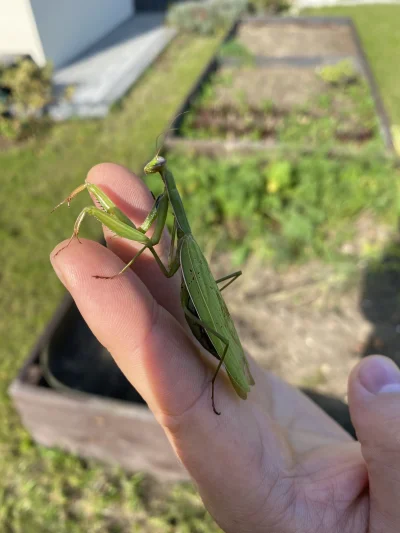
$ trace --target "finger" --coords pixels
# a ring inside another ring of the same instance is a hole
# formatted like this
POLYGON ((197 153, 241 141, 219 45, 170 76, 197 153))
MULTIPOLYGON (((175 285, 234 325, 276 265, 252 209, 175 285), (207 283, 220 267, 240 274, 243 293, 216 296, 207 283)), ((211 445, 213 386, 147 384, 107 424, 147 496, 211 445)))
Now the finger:
POLYGON ((349 379, 349 405, 352 419, 361 447, 362 453, 368 469, 371 507, 371 533, 380 532, 390 533, 399 530, 400 516, 399 498, 400 490, 400 370, 390 359, 380 356, 372 356, 366 358, 359 363, 352 372, 349 379))
MULTIPOLYGON (((108 275, 121 267, 121 261, 107 249, 90 241, 83 241, 82 245, 74 241, 62 253, 52 256, 52 262, 60 278, 71 293, 82 315, 98 339, 110 352, 123 372, 145 400, 162 426, 181 460, 198 484, 203 496, 213 513, 229 531, 235 521, 243 527, 242 519, 254 512, 255 517, 264 504, 265 495, 277 481, 280 471, 286 463, 290 454, 276 423, 272 421, 260 406, 252 404, 251 397, 246 401, 239 399, 223 372, 218 376, 216 387, 216 403, 222 414, 219 418, 212 411, 210 382, 215 368, 214 359, 208 366, 181 326, 163 307, 159 306, 145 286, 133 271, 109 281, 96 279, 91 276, 96 265, 100 275, 108 275), (223 483, 230 489, 221 493, 223 483), (241 512, 247 507, 248 513, 241 512), (228 523, 223 523, 228 515, 228 523)), ((256 383, 259 379, 257 370, 252 366, 256 383)), ((260 529, 247 529, 247 524, 240 531, 257 531, 260 529)), ((287 502, 278 503, 284 507, 287 502)))
MULTIPOLYGON (((111 163, 103 163, 93 167, 88 173, 87 181, 100 187, 123 212, 138 226, 143 222, 153 205, 154 201, 148 188, 140 179, 124 167, 111 163)), ((180 275, 175 276, 168 280, 161 271, 150 252, 146 251, 135 262, 132 268, 142 280, 159 303, 175 316, 182 323, 186 322, 181 309, 179 293, 180 289, 180 275)), ((126 239, 118 238, 108 229, 104 227, 104 232, 108 247, 127 264, 143 245, 126 239)), ((155 248, 166 264, 170 241, 167 230, 165 229, 160 244, 155 248)), ((152 229, 147 234, 152 235, 152 229)))
POLYGON ((207 370, 196 355, 193 358, 194 347, 177 321, 155 300, 146 286, 134 272, 128 270, 125 275, 108 280, 94 277, 94 272, 99 276, 109 276, 122 268, 123 262, 109 250, 98 243, 82 239, 81 244, 75 240, 59 254, 58 250, 66 244, 62 242, 53 252, 51 257, 52 263, 61 280, 72 295, 82 315, 95 335, 114 357, 123 371, 149 404, 154 405, 154 410, 166 408, 168 412, 179 412, 184 409, 187 402, 193 403, 200 394, 207 370), (168 387, 163 382, 163 372, 170 374, 169 381, 182 381, 181 399, 175 401, 173 387, 168 387), (184 378, 188 373, 193 374, 192 380, 184 378), (193 356, 182 357, 182 353, 187 353, 193 356))

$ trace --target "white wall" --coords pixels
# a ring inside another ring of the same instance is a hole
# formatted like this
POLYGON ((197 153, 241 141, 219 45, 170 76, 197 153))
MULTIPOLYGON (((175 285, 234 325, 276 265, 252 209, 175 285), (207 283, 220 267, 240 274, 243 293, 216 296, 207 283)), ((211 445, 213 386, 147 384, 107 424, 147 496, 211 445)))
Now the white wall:
POLYGON ((43 65, 45 62, 44 54, 33 17, 29 0, 0 0, 0 55, 25 54, 29 54, 38 64, 43 65))
MULTIPOLYGON (((133 0, 30 0, 42 46, 47 60, 51 60, 56 67, 64 64, 82 52, 125 20, 133 15, 133 0)), ((11 4, 17 0, 0 0, 0 2, 11 4)), ((0 18, 2 12, 0 8, 0 18)))

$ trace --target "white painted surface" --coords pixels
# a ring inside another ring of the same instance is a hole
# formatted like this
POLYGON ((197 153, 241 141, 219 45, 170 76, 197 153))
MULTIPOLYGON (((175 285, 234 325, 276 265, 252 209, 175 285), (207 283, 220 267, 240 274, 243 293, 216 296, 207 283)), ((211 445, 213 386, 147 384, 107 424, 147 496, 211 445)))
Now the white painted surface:
POLYGON ((43 65, 45 61, 44 53, 33 16, 29 0, 0 0, 0 55, 26 54, 30 55, 39 65, 43 65))
POLYGON ((51 116, 57 120, 64 120, 72 115, 83 117, 102 117, 106 115, 111 105, 128 90, 161 52, 168 43, 176 34, 176 30, 163 26, 163 13, 138 14, 125 22, 91 48, 89 53, 85 54, 66 66, 56 69, 53 79, 55 88, 60 95, 66 87, 75 87, 70 99, 66 101, 61 97, 50 109, 51 116))
MULTIPOLYGON (((55 67, 61 66, 84 51, 101 38, 110 32, 125 20, 132 16, 134 12, 132 0, 30 0, 34 17, 46 59, 52 61, 55 67)), ((19 2, 22 0, 0 0, 0 1, 8 6, 0 10, 0 17, 4 11, 9 11, 9 6, 15 2, 19 2)))
POLYGON ((310 7, 318 7, 341 6, 354 6, 372 4, 396 4, 400 5, 400 0, 294 0, 294 8, 295 6, 294 14, 299 9, 310 7))

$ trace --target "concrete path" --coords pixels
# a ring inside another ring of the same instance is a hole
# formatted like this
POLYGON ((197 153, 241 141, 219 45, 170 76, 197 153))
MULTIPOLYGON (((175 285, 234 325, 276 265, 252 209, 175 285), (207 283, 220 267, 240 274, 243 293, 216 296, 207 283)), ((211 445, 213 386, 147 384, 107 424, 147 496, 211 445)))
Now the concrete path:
POLYGON ((55 94, 58 101, 50 107, 49 111, 54 120, 64 120, 72 116, 87 117, 102 117, 106 115, 111 105, 125 93, 156 58, 175 35, 176 31, 163 25, 163 15, 158 13, 137 14, 122 24, 80 56, 54 73, 55 94), (60 98, 66 87, 75 87, 70 101, 60 98))

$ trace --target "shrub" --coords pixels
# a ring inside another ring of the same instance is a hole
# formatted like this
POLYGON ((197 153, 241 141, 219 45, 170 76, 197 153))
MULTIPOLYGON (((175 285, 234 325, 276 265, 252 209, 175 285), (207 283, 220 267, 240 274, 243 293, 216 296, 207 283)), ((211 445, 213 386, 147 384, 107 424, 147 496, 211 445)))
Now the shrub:
POLYGON ((14 139, 21 138, 31 131, 41 115, 44 107, 51 101, 52 91, 52 84, 51 82, 52 70, 51 64, 44 67, 39 67, 31 60, 27 58, 21 58, 15 64, 5 67, 0 67, 0 85, 1 89, 0 100, 0 135, 14 139))
POLYGON ((353 61, 349 59, 345 59, 333 65, 328 65, 321 67, 316 70, 317 73, 323 81, 331 85, 338 86, 345 86, 351 83, 355 82, 360 79, 360 77, 354 66, 353 61))
POLYGON ((169 9, 167 17, 167 22, 181 31, 198 33, 205 35, 213 34, 226 27, 234 21, 247 6, 247 0, 206 0, 202 1, 193 1, 175 4, 169 9))
MULTIPOLYGON (((324 153, 294 158, 276 158, 266 162, 258 157, 233 157, 219 159, 170 153, 168 157, 169 166, 174 173, 181 194, 195 235, 203 245, 232 248, 240 259, 250 252, 269 258, 286 261, 314 257, 330 258, 338 254, 343 243, 348 241, 355 226, 354 221, 366 209, 374 218, 382 217, 395 221, 399 206, 399 173, 391 161, 380 158, 372 158, 339 160, 328 158, 324 153)), ((151 182, 155 189, 160 184, 156 180, 151 182)))
POLYGON ((261 13, 265 12, 274 14, 283 12, 289 8, 291 4, 289 0, 252 0, 249 2, 250 10, 255 11, 261 13))

